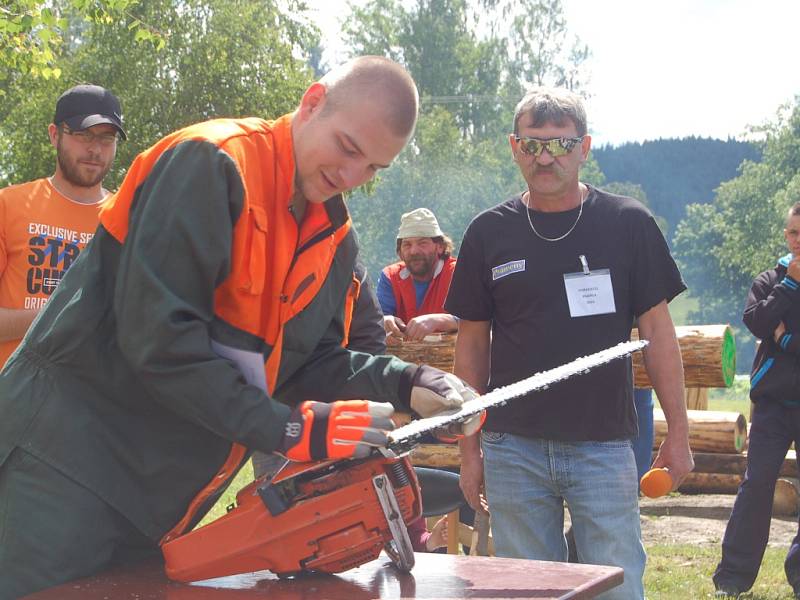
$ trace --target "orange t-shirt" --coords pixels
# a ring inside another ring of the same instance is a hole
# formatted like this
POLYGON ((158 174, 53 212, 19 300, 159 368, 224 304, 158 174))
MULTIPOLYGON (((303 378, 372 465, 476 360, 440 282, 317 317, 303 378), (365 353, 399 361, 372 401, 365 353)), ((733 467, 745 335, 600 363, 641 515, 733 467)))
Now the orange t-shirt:
MULTIPOLYGON (((99 221, 98 213, 102 203, 82 204, 66 198, 55 189, 47 178, 0 189, 0 307, 16 309, 38 309, 43 307, 64 274, 93 236, 99 221)), ((16 348, 20 340, 0 342, 0 368, 16 348)))

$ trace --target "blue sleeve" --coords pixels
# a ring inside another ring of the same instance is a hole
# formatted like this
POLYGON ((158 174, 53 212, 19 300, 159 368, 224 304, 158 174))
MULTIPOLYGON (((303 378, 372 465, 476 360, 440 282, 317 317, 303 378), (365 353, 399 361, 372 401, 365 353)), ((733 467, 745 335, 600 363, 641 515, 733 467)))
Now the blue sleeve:
POLYGON ((379 304, 384 315, 396 315, 396 303, 391 283, 384 273, 381 272, 378 282, 376 291, 379 304))

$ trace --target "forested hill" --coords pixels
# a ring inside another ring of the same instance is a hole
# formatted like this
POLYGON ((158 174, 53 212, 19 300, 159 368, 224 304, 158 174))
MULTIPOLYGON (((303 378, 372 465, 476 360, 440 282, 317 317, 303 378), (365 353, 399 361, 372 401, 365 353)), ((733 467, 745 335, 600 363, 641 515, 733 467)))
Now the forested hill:
POLYGON ((754 161, 760 160, 760 152, 754 144, 731 139, 727 140, 693 137, 678 139, 664 139, 595 148, 592 153, 605 177, 607 182, 623 182, 627 181, 641 185, 645 192, 652 212, 668 220, 670 239, 679 221, 685 216, 685 205, 692 203, 708 203, 712 201, 715 189, 722 182, 737 177, 739 165, 746 159, 754 161))

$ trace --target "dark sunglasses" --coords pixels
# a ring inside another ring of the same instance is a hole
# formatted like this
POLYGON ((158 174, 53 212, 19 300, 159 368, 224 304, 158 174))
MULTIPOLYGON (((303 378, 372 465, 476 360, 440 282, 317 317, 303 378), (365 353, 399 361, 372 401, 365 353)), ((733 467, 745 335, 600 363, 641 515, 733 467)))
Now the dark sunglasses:
POLYGON ((552 157, 558 157, 567 155, 573 150, 575 146, 583 141, 584 136, 569 138, 565 137, 546 139, 540 139, 515 135, 514 138, 523 153, 537 158, 545 148, 552 157))

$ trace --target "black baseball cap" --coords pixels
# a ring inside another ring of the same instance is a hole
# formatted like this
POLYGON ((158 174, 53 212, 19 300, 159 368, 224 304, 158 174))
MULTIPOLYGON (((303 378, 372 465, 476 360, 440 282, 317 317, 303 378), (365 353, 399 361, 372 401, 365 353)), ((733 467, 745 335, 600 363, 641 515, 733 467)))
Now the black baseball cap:
POLYGON ((53 123, 57 125, 63 122, 72 130, 80 131, 99 124, 109 124, 115 127, 123 139, 128 139, 122 125, 122 113, 119 101, 111 92, 102 87, 94 85, 78 85, 66 91, 58 98, 53 123))

